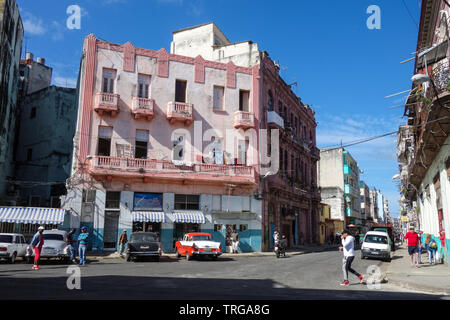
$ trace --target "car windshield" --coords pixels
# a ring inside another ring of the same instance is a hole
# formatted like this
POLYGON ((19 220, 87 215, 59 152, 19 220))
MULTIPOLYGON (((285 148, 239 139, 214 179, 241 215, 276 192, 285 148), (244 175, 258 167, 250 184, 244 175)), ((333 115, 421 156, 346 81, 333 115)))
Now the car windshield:
POLYGON ((61 234, 57 234, 51 233, 53 234, 44 234, 43 236, 44 240, 55 240, 64 241, 63 235, 61 234))
POLYGON ((388 244, 388 240, 386 236, 378 235, 367 235, 364 241, 368 243, 369 243, 388 244))
POLYGON ((132 234, 130 237, 130 242, 152 242, 157 241, 156 236, 153 234, 132 234))
POLYGON ((190 239, 193 241, 200 241, 207 240, 211 240, 211 237, 208 235, 195 235, 197 236, 192 236, 190 239))
POLYGON ((0 243, 12 243, 12 241, 13 237, 10 235, 0 235, 0 243))

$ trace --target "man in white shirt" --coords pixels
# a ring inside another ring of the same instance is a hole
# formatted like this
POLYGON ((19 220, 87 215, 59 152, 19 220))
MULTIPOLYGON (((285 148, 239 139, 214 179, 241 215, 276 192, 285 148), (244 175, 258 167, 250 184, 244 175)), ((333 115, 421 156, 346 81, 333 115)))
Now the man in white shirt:
POLYGON ((358 277, 361 284, 363 281, 364 275, 360 274, 351 268, 351 265, 354 259, 354 237, 350 234, 348 230, 343 230, 341 237, 342 241, 342 245, 339 249, 339 251, 343 251, 344 255, 342 268, 344 276, 344 281, 340 284, 343 286, 349 286, 348 275, 349 271, 358 277))

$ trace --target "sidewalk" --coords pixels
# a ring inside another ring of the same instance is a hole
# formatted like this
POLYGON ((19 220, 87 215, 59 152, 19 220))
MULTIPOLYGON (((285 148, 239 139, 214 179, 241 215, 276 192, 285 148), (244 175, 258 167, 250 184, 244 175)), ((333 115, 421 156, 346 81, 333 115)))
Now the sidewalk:
MULTIPOLYGON (((321 252, 331 250, 337 250, 338 246, 336 245, 326 245, 322 246, 316 245, 307 245, 303 246, 299 246, 292 248, 286 250, 286 256, 292 256, 310 253, 315 252, 321 252)), ((223 253, 220 257, 254 257, 273 256, 275 255, 273 251, 268 252, 248 252, 235 254, 231 253, 223 253)), ((88 258, 97 260, 106 259, 120 259, 120 256, 118 252, 104 252, 100 253, 94 252, 88 252, 87 255, 88 258)), ((163 253, 163 256, 174 258, 176 257, 176 253, 163 253)))
POLYGON ((385 272, 390 284, 408 289, 433 293, 450 295, 450 269, 447 264, 428 265, 428 254, 422 254, 422 264, 420 264, 418 268, 410 266, 410 260, 406 246, 400 246, 394 253, 391 263, 386 264, 385 272))

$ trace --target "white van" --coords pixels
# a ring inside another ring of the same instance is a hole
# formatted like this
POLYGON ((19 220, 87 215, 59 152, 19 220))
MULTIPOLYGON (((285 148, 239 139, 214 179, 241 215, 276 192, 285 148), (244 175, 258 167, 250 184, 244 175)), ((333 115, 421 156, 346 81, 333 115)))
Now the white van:
POLYGON ((364 240, 361 247, 361 258, 363 259, 369 257, 382 259, 383 260, 389 262, 391 261, 391 248, 392 244, 388 234, 386 232, 378 231, 370 231, 365 234, 364 240))

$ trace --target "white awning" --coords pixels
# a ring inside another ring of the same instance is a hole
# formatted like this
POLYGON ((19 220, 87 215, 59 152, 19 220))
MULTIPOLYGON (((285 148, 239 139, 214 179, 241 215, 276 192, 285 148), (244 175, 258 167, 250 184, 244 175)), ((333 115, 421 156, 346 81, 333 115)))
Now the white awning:
POLYGON ((132 214, 132 218, 134 222, 160 222, 165 223, 165 216, 164 212, 158 211, 133 211, 132 214))
POLYGON ((0 222, 17 223, 45 224, 62 224, 64 220, 64 215, 66 210, 62 209, 50 208, 23 207, 22 207, 0 207, 0 222))
POLYGON ((173 212, 174 218, 174 222, 177 223, 201 223, 201 224, 205 223, 205 218, 202 211, 188 210, 178 210, 173 212))

